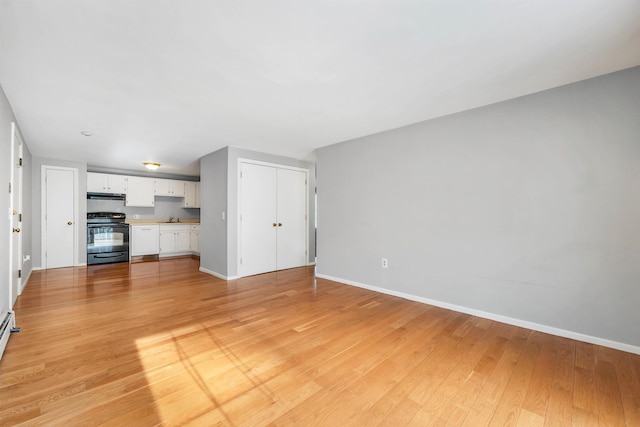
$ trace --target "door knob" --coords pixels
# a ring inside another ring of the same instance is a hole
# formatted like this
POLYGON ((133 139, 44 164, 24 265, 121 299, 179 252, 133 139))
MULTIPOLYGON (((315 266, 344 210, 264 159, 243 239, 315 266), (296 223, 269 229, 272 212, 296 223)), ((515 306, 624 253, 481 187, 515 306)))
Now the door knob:
POLYGON ((16 233, 18 233, 22 230, 19 228, 13 228, 12 231, 16 233))
POLYGON ((72 221, 67 221, 69 222, 66 224, 71 225, 73 224, 72 221))
POLYGON ((278 225, 275 223, 272 224, 274 228, 275 227, 278 225))
POLYGON ((278 223, 278 226, 281 227, 282 225, 282 223, 278 223))

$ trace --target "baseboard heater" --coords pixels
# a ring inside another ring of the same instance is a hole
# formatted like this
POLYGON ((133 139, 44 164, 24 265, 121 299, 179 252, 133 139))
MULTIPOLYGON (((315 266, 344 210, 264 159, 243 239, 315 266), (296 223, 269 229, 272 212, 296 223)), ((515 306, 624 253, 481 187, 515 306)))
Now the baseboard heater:
POLYGON ((5 348, 7 344, 11 333, 13 328, 15 328, 15 319, 13 311, 7 312, 0 325, 0 360, 1 360, 5 348))

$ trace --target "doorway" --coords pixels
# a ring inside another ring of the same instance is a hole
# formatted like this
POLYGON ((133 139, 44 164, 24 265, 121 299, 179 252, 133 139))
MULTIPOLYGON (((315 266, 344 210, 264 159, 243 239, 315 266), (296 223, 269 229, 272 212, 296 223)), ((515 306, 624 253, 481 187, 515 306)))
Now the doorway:
POLYGON ((11 177, 10 190, 11 194, 10 203, 11 220, 10 257, 10 307, 13 307, 21 290, 22 264, 22 227, 22 165, 23 144, 19 131, 15 122, 11 123, 11 177))
POLYGON ((73 266, 77 264, 78 244, 78 205, 77 201, 78 187, 78 169, 70 168, 42 165, 42 268, 47 269, 73 266))

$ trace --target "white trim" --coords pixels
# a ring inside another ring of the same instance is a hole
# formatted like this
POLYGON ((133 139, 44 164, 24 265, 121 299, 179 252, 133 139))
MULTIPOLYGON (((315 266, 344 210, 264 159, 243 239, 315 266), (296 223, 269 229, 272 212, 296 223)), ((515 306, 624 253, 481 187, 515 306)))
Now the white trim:
MULTIPOLYGON (((22 280, 18 277, 14 277, 14 261, 18 263, 18 270, 21 270, 23 266, 22 249, 22 233, 13 233, 14 221, 14 211, 18 214, 22 214, 22 206, 23 176, 22 167, 17 166, 14 162, 16 155, 21 158, 23 153, 23 142, 16 123, 11 121, 11 140, 9 166, 10 177, 9 212, 9 223, 10 227, 8 240, 9 248, 8 260, 9 264, 8 274, 9 276, 8 308, 12 309, 18 297, 21 293, 20 288, 22 284, 22 280), (16 291, 14 296, 14 279, 18 281, 16 291), (17 247, 14 254, 14 243, 17 247)), ((18 228, 23 228, 22 221, 18 220, 18 228)))
POLYGON ((311 261, 306 264, 308 266, 315 266, 316 264, 316 262, 315 261, 311 261))
POLYGON ((218 278, 226 281, 230 280, 234 280, 240 278, 240 276, 229 276, 229 277, 205 268, 201 267, 199 267, 199 271, 216 277, 218 278))
POLYGON ((237 158, 237 198, 236 202, 237 210, 236 224, 237 222, 236 245, 237 252, 236 257, 236 270, 239 274, 233 277, 237 278, 244 277, 241 273, 242 269, 241 265, 242 243, 242 220, 241 222, 242 207, 241 203, 242 197, 242 181, 241 177, 242 171, 242 163, 247 163, 257 165, 303 172, 305 175, 305 213, 306 217, 305 234, 305 243, 306 251, 305 258, 308 260, 310 250, 309 243, 309 222, 310 218, 309 207, 309 185, 310 183, 309 170, 305 168, 244 158, 237 158))
POLYGON ((562 329, 527 321, 456 305, 413 295, 373 286, 345 279, 335 277, 323 274, 316 274, 316 277, 366 289, 377 292, 443 308, 499 322, 558 336, 611 348, 631 353, 640 354, 640 346, 636 346, 587 335, 562 329))
POLYGON ((45 180, 46 176, 45 172, 49 169, 67 170, 73 172, 74 188, 74 193, 73 197, 74 203, 74 210, 73 229, 74 233, 73 246, 73 266, 85 265, 87 264, 80 264, 78 259, 79 251, 78 241, 79 239, 79 230, 78 226, 79 218, 79 203, 78 199, 79 195, 79 185, 78 181, 79 171, 77 168, 73 168, 51 165, 43 165, 41 167, 41 230, 41 260, 42 264, 46 265, 46 258, 45 254, 47 245, 46 244, 46 184, 45 180))
POLYGON ((24 279, 19 290, 19 291, 20 296, 26 287, 27 283, 31 276, 34 269, 32 268, 29 272, 26 278, 24 278, 24 279))

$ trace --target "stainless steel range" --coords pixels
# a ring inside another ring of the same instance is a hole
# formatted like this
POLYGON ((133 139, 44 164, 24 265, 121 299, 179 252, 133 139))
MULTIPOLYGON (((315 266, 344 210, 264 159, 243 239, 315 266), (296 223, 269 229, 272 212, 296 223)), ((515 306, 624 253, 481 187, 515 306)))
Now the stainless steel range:
POLYGON ((126 216, 124 213, 112 212, 91 212, 87 214, 87 265, 120 262, 127 262, 129 259, 129 226, 125 222, 126 216))

